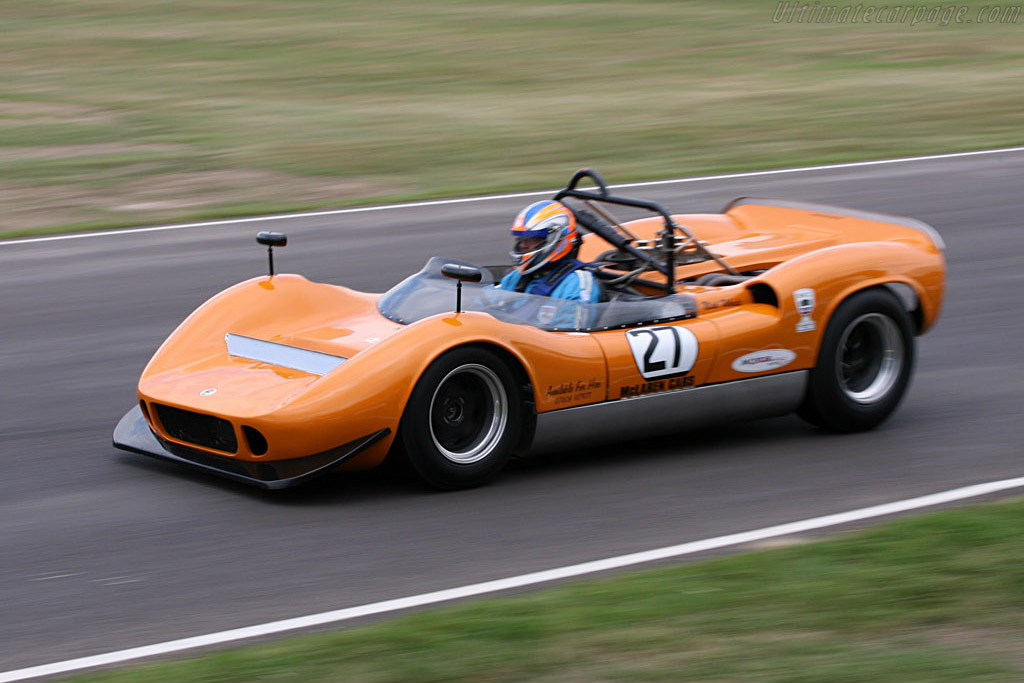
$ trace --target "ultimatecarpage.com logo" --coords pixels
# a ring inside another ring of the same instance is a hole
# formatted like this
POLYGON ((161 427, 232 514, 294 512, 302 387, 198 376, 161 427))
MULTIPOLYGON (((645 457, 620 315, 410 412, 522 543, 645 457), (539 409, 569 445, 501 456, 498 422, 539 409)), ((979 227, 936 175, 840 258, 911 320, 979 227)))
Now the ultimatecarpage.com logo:
POLYGON ((923 24, 946 26, 953 24, 1016 24, 1021 15, 1022 5, 995 6, 984 6, 972 13, 971 8, 965 5, 843 5, 823 5, 820 0, 812 3, 782 1, 778 3, 772 18, 772 23, 833 24, 906 24, 912 26, 923 24))

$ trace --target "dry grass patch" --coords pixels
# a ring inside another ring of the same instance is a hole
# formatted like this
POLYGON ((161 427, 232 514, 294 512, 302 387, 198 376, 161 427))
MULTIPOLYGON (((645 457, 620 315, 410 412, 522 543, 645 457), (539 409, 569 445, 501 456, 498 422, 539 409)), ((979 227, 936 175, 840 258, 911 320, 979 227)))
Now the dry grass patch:
POLYGON ((124 224, 181 218, 345 203, 555 186, 580 166, 594 166, 618 180, 1017 144, 1024 126, 1018 86, 1024 67, 1019 25, 773 24, 774 6, 755 0, 674 2, 440 2, 299 0, 157 2, 148 0, 8 0, 0 5, 0 123, 0 184, 27 188, 22 201, 0 199, 0 215, 16 215, 19 229, 43 228, 57 223, 124 224), (243 182, 219 182, 220 201, 184 177, 213 172, 252 182, 263 191, 251 192, 243 182), (45 211, 36 199, 58 187, 70 198, 59 211, 45 211), (142 191, 135 182, 139 170, 165 179, 142 191))

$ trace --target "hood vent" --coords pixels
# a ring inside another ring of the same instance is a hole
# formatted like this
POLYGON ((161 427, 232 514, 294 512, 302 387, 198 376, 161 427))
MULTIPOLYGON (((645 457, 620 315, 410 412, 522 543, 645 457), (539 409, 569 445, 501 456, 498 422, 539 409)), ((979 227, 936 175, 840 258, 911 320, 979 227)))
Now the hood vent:
POLYGON ((344 363, 348 358, 315 351, 228 333, 225 338, 229 355, 322 376, 344 363))

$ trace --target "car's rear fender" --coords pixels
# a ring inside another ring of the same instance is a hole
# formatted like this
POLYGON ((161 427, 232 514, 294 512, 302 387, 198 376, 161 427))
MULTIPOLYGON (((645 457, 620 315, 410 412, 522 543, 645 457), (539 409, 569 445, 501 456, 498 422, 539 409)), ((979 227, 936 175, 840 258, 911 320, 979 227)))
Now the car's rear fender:
POLYGON ((801 289, 813 289, 815 304, 810 316, 815 322, 814 329, 801 334, 814 335, 816 348, 827 323, 840 303, 856 292, 876 286, 887 286, 907 306, 918 321, 918 333, 926 331, 938 317, 944 293, 945 265, 941 252, 928 252, 915 245, 895 242, 872 242, 841 245, 813 252, 779 265, 748 283, 748 287, 761 282, 770 286, 778 296, 782 330, 795 330, 804 316, 798 309, 794 294, 801 289))

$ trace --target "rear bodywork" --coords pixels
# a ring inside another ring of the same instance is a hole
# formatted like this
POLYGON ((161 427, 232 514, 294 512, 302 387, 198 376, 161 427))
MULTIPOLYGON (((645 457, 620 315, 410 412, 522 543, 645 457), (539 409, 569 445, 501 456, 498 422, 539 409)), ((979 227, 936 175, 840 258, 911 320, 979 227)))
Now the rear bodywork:
MULTIPOLYGON (((113 437, 117 447, 184 463, 270 489, 297 484, 325 471, 376 467, 387 455, 398 431, 407 399, 426 368, 443 353, 461 345, 484 345, 499 352, 527 389, 527 409, 517 452, 524 455, 588 443, 648 436, 715 421, 778 415, 794 410, 804 395, 807 371, 814 367, 824 331, 835 308, 853 293, 876 286, 889 288, 912 314, 918 335, 933 325, 941 308, 945 276, 942 241, 932 227, 914 220, 777 200, 745 199, 732 202, 721 214, 675 215, 714 257, 675 262, 673 284, 663 273, 652 272, 674 290, 663 315, 640 310, 634 302, 611 300, 588 312, 588 324, 558 328, 549 324, 554 311, 539 312, 537 322, 508 316, 487 304, 497 272, 465 290, 466 310, 455 314, 455 282, 426 274, 406 285, 409 289, 427 283, 450 298, 450 305, 402 319, 395 294, 369 294, 288 274, 255 278, 220 293, 191 314, 154 354, 138 384, 138 406, 124 416, 113 437), (723 273, 722 261, 742 276, 723 273)), ((625 224, 638 243, 656 240, 662 221, 655 217, 625 224)), ((593 234, 585 236, 579 259, 596 261, 609 245, 593 234)))

